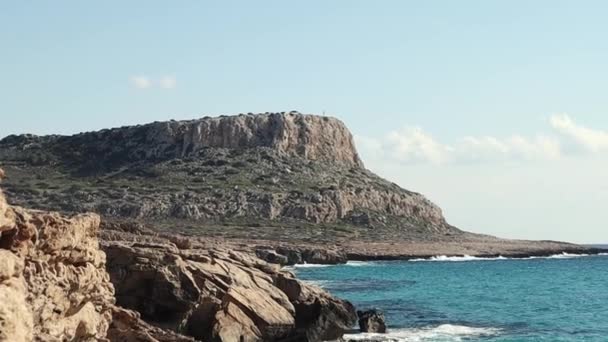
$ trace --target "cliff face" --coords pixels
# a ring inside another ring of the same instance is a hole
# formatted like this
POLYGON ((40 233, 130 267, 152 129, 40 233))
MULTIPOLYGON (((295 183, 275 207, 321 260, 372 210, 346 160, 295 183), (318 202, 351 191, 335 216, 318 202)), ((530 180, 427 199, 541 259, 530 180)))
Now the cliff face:
POLYGON ((99 224, 99 216, 92 214, 80 215, 69 218, 52 213, 25 210, 21 208, 8 206, 4 197, 0 191, 0 341, 62 341, 66 340, 95 341, 105 338, 111 319, 111 308, 114 302, 113 289, 105 269, 105 255, 99 248, 96 235, 99 224))
POLYGON ((94 165, 107 169, 138 161, 157 161, 194 156, 201 150, 209 148, 240 149, 267 148, 283 156, 296 156, 309 160, 324 161, 347 166, 362 167, 363 165, 356 151, 351 134, 342 122, 334 118, 306 115, 293 112, 267 114, 212 117, 189 121, 179 121, 157 122, 144 125, 125 127, 85 133, 67 137, 59 136, 38 137, 29 135, 8 137, 1 143, 0 159, 18 159, 31 158, 42 164, 64 162, 75 164, 94 165))
POLYGON ((188 121, 170 121, 84 133, 72 136, 10 136, 0 141, 0 160, 11 174, 7 189, 18 203, 25 203, 48 209, 75 212, 93 211, 107 218, 144 220, 161 227, 191 227, 204 233, 213 228, 214 234, 227 235, 240 234, 246 236, 253 234, 305 238, 311 230, 298 228, 292 233, 253 228, 263 226, 294 228, 321 224, 328 237, 368 237, 372 239, 398 235, 408 239, 460 233, 445 222, 441 209, 419 194, 405 190, 365 170, 359 158, 350 132, 338 119, 293 113, 226 116, 188 121), (234 231, 234 226, 247 226, 253 229, 234 231), (217 229, 218 224, 226 228, 217 229))

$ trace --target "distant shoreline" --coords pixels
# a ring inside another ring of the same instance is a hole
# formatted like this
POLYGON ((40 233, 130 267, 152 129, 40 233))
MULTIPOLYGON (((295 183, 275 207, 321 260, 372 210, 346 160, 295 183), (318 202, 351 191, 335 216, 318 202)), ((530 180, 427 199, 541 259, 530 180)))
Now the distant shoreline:
POLYGON ((471 257, 479 259, 495 259, 499 258, 514 259, 526 259, 536 257, 542 258, 545 257, 557 256, 562 254, 566 254, 576 256, 584 256, 599 255, 604 253, 608 253, 608 248, 589 248, 591 249, 581 251, 580 249, 568 250, 567 249, 557 253, 554 251, 541 251, 526 253, 517 253, 483 254, 470 255, 466 254, 451 254, 429 255, 363 255, 355 253, 351 253, 347 254, 348 261, 407 261, 419 259, 431 260, 431 259, 439 257, 454 258, 460 258, 471 257))

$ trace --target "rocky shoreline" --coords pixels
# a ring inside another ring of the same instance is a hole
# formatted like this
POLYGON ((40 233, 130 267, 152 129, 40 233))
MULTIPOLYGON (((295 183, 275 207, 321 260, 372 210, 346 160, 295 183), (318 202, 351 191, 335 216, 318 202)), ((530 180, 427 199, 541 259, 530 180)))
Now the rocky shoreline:
POLYGON ((357 317, 354 307, 349 302, 335 298, 320 288, 302 282, 276 265, 269 264, 246 251, 219 246, 211 248, 202 240, 171 234, 159 234, 143 230, 100 229, 100 217, 95 214, 64 216, 57 213, 24 209, 9 205, 0 191, 0 341, 20 342, 37 341, 98 341, 145 342, 180 341, 316 341, 337 339, 354 325, 357 317))
MULTIPOLYGON (((486 237, 485 241, 474 240, 455 242, 418 242, 384 243, 369 243, 353 242, 349 244, 333 245, 320 244, 314 245, 301 245, 281 243, 275 243, 274 248, 271 241, 252 241, 253 249, 260 258, 268 262, 284 265, 289 265, 305 263, 312 264, 343 264, 349 261, 400 261, 441 258, 508 258, 519 259, 556 256, 565 254, 580 255, 594 255, 608 253, 608 249, 599 248, 559 242, 515 240, 506 240, 486 237)), ((226 243, 240 245, 239 240, 233 240, 226 243)))
MULTIPOLYGON (((336 340, 352 329, 358 317, 353 305, 297 278, 282 266, 300 264, 341 264, 352 261, 429 259, 438 256, 507 257, 516 258, 539 257, 561 254, 599 254, 607 250, 551 241, 510 240, 466 232, 447 223, 440 208, 422 195, 399 187, 365 169, 347 127, 338 119, 292 112, 204 117, 198 120, 158 122, 66 136, 12 135, 0 140, 0 163, 9 175, 3 185, 12 205, 0 195, 0 342, 43 341, 179 342, 192 341, 307 341, 336 340)), ((381 326, 374 315, 373 326, 381 326)))

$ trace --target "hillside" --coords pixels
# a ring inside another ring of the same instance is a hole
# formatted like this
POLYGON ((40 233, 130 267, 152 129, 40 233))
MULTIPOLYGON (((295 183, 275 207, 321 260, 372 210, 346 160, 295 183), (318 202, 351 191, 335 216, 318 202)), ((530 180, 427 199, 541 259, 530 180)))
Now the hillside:
MULTIPOLYGON (((369 255, 391 250, 390 255, 453 254, 547 253, 565 250, 581 250, 578 246, 553 243, 512 242, 463 232, 447 223, 440 208, 420 194, 403 189, 365 169, 355 147, 351 134, 342 122, 333 118, 290 112, 211 117, 196 120, 162 122, 83 133, 71 136, 9 136, 0 141, 0 163, 7 173, 5 188, 15 204, 72 213, 92 211, 100 214, 106 222, 119 223, 138 221, 155 230, 245 241, 255 239, 261 244, 273 245, 277 243, 339 245, 350 253, 356 244, 373 242, 379 246, 364 254, 369 255), (421 251, 415 246, 427 246, 421 251)), ((368 243, 354 249, 370 248, 368 243)))

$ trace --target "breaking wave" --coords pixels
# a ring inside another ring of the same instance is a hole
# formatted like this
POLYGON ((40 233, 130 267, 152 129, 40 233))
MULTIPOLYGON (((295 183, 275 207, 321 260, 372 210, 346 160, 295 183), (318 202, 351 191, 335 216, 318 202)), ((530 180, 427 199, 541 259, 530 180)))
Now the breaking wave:
POLYGON ((352 334, 344 335, 344 341, 366 341, 399 342, 424 342, 428 341, 439 342, 455 342, 475 337, 487 337, 497 335, 501 333, 501 329, 497 328, 493 328, 471 327, 459 325, 443 324, 435 327, 415 328, 394 329, 385 334, 368 333, 352 334))
POLYGON ((375 264, 373 262, 359 261, 349 261, 345 264, 348 266, 358 267, 363 266, 371 266, 375 264))
MULTIPOLYGON (((477 257, 468 255, 460 256, 447 256, 443 255, 431 257, 426 259, 422 258, 408 260, 414 262, 429 262, 436 261, 447 262, 478 261, 505 260, 520 260, 543 259, 567 259, 590 256, 589 254, 576 254, 563 253, 547 256, 533 256, 522 258, 514 258, 501 256, 495 257, 477 257)), ((597 254, 600 255, 605 255, 603 254, 597 254)))

